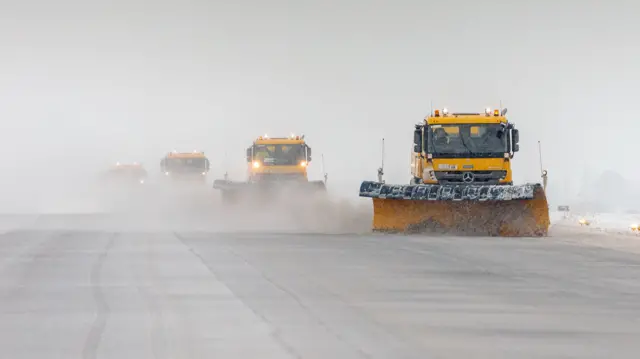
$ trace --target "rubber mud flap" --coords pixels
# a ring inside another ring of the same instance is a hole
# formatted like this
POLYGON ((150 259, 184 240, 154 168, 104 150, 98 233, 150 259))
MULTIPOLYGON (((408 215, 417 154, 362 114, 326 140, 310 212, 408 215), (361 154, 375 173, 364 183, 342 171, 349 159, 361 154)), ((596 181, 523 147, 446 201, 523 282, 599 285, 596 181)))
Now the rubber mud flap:
POLYGON ((516 186, 450 186, 428 185, 390 185, 373 182, 362 182, 360 196, 373 199, 373 230, 384 232, 427 233, 514 237, 533 237, 546 236, 550 223, 548 205, 544 191, 540 184, 528 184, 516 186))

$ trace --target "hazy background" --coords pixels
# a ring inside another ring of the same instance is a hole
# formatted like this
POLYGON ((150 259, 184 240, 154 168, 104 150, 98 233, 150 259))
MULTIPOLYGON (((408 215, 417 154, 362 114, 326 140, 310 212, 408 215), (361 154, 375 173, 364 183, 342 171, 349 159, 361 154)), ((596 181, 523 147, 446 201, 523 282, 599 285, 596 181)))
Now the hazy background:
MULTIPOLYGON (((544 162, 549 171, 549 195, 552 205, 576 199, 586 181, 597 181, 603 170, 611 170, 633 186, 640 177, 636 154, 640 152, 637 108, 640 50, 638 43, 640 5, 632 1, 324 1, 140 1, 2 1, 0 9, 0 147, 3 151, 1 184, 2 210, 28 210, 47 201, 58 203, 77 189, 76 179, 88 178, 116 161, 142 161, 152 175, 159 174, 159 160, 168 150, 205 150, 212 162, 211 182, 226 170, 237 179, 244 178, 244 151, 256 136, 304 133, 315 153, 310 175, 320 180, 320 154, 324 154, 331 188, 337 193, 356 198, 360 180, 374 179, 380 162, 380 138, 386 137, 386 181, 408 183, 412 127, 429 112, 430 103, 456 111, 477 111, 503 103, 521 132, 521 149, 514 164, 516 182, 539 181, 538 140, 542 141, 544 162)), ((631 198, 624 190, 620 197, 631 198)))

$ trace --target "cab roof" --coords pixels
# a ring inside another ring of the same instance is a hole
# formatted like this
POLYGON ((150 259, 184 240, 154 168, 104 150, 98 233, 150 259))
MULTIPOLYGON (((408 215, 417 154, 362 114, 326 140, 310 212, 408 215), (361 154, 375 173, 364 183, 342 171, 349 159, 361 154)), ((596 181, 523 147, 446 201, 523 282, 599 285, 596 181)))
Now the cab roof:
POLYGON ((491 116, 491 117, 484 115, 455 115, 451 114, 444 117, 435 117, 431 116, 426 118, 425 122, 430 125, 435 124, 472 124, 476 123, 481 124, 506 123, 507 121, 506 117, 502 116, 495 117, 491 116))
POLYGON ((143 166, 139 163, 135 162, 133 163, 117 163, 112 167, 115 169, 122 169, 139 168, 143 168, 143 166))
POLYGON ((303 144, 305 143, 304 139, 304 135, 300 136, 293 135, 286 137, 270 137, 266 135, 264 136, 259 136, 254 142, 254 144, 262 144, 266 145, 281 144, 303 144))
POLYGON ((446 109, 440 110, 437 109, 431 114, 425 118, 425 123, 430 125, 431 124, 472 124, 476 123, 481 124, 504 123, 508 122, 506 115, 506 108, 501 111, 497 109, 492 110, 487 108, 484 113, 449 113, 446 109))
POLYGON ((304 140, 300 140, 285 138, 270 138, 268 139, 258 139, 253 142, 256 144, 272 145, 277 144, 304 144, 305 142, 304 140))
POLYGON ((167 158, 205 158, 205 156, 204 152, 201 152, 196 151, 192 152, 171 152, 167 154, 167 158))
POLYGON ((111 173, 146 173, 146 171, 142 165, 138 164, 116 164, 110 168, 108 172, 111 173))

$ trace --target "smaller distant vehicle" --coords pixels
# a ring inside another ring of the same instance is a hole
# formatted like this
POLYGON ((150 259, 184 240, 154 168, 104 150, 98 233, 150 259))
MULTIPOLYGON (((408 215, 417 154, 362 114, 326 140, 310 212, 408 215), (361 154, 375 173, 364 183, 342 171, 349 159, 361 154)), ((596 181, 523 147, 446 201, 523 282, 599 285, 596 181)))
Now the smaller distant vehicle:
POLYGON ((187 181, 206 182, 206 176, 210 169, 210 162, 203 152, 199 151, 187 152, 179 152, 173 151, 163 157, 160 163, 161 170, 165 176, 172 180, 187 181))
MULTIPOLYGON (((227 179, 218 179, 214 181, 213 188, 221 191, 223 200, 229 202, 236 201, 240 196, 252 199, 273 197, 272 194, 278 193, 282 190, 300 190, 295 196, 322 194, 326 194, 326 180, 309 180, 307 171, 311 160, 311 149, 303 136, 292 135, 287 137, 279 137, 259 136, 246 151, 247 175, 247 180, 243 182, 239 181, 231 181, 227 179)), ((289 192, 288 196, 294 196, 293 192, 289 192)))
POLYGON ((107 173, 107 178, 110 182, 118 184, 137 184, 142 185, 146 183, 148 179, 148 174, 144 167, 139 163, 135 162, 130 164, 117 162, 107 173))

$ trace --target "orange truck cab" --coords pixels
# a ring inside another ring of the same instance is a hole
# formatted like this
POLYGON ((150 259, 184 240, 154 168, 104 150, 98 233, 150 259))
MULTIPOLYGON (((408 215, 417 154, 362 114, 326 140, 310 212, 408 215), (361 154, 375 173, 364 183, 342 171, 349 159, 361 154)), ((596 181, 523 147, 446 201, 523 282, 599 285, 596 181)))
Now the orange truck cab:
POLYGON ((210 169, 210 162, 203 152, 196 151, 192 152, 177 152, 173 151, 163 157, 160 164, 161 170, 167 178, 168 177, 174 180, 180 180, 184 179, 189 180, 206 181, 206 176, 210 169))
POLYGON ((247 169, 249 182, 258 182, 267 180, 293 180, 308 181, 307 170, 308 165, 311 160, 311 149, 305 142, 303 137, 293 135, 289 137, 273 138, 265 136, 258 137, 246 151, 246 156, 248 167, 247 169))

